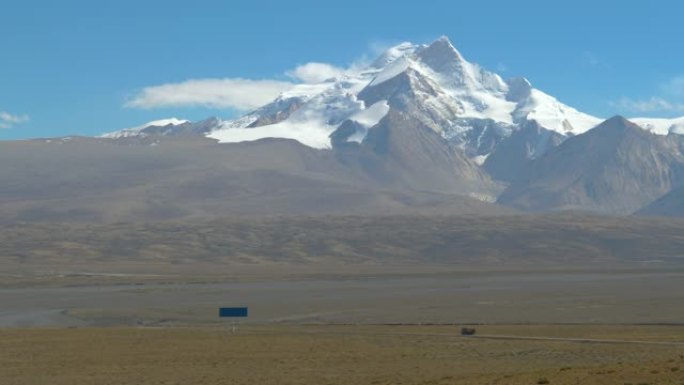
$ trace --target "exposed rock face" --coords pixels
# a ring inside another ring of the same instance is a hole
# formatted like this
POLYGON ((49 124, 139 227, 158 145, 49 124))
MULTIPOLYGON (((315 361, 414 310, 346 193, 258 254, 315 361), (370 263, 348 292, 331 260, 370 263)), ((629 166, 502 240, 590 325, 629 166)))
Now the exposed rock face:
POLYGON ((661 197, 645 207, 637 211, 636 214, 642 216, 654 216, 677 217, 684 217, 684 186, 680 186, 661 197))
POLYGON ((288 118, 291 114, 304 105, 304 101, 300 98, 290 98, 286 99, 279 99, 272 105, 270 111, 265 111, 252 123, 247 126, 251 128, 278 123, 288 118))
POLYGON ((497 187, 484 171, 466 157, 460 149, 455 147, 437 133, 417 120, 405 114, 391 110, 387 117, 369 132, 368 136, 355 154, 359 159, 360 164, 368 173, 371 178, 393 186, 406 186, 419 191, 435 191, 446 193, 476 196, 495 196, 497 187))
POLYGON ((508 182, 513 182, 527 173, 527 169, 533 160, 538 158, 559 145, 567 138, 556 132, 548 130, 542 127, 533 120, 523 126, 520 130, 514 131, 509 138, 505 142, 498 145, 486 159, 484 163, 484 167, 491 177, 497 180, 508 182))
POLYGON ((359 100, 364 101, 366 105, 371 105, 381 100, 387 100, 390 107, 395 110, 411 116, 436 132, 442 132, 444 127, 449 127, 450 121, 455 119, 463 111, 463 107, 447 97, 446 93, 432 80, 416 71, 408 70, 391 79, 376 85, 370 85, 360 92, 358 96, 359 100))
POLYGON ((623 214, 631 213, 665 194, 684 181, 684 159, 677 138, 655 135, 620 117, 613 117, 589 132, 569 139, 543 156, 531 162, 525 173, 512 184, 499 198, 498 202, 529 210, 553 210, 574 209, 623 214))

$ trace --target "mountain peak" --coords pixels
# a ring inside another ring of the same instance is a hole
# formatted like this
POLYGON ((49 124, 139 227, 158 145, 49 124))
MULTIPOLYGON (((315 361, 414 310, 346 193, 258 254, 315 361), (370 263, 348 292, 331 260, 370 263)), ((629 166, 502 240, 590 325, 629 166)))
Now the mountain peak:
POLYGON ((614 141, 621 140, 627 137, 647 139, 646 138, 654 135, 652 132, 645 130, 641 127, 633 122, 620 115, 616 115, 599 124, 591 130, 587 131, 587 135, 605 140, 614 141))
POLYGON ((620 115, 615 115, 605 121, 608 123, 615 124, 619 123, 620 124, 626 124, 630 123, 624 116, 620 115))
POLYGON ((413 43, 407 42, 403 42, 399 44, 391 47, 381 54, 371 65, 371 67, 381 69, 393 62, 400 57, 413 52, 419 47, 413 43))
POLYGON ((442 36, 430 44, 422 50, 419 55, 423 62, 438 72, 444 72, 444 70, 450 67, 455 62, 464 62, 465 60, 458 50, 454 47, 448 37, 442 36))
POLYGON ((430 46, 435 45, 443 47, 452 51, 455 52, 460 55, 460 54, 451 41, 446 35, 442 35, 437 39, 430 44, 430 46))
POLYGON ((602 128, 607 129, 623 129, 632 128, 640 130, 638 131, 643 131, 639 126, 620 115, 616 115, 606 120, 595 128, 600 129, 602 128))

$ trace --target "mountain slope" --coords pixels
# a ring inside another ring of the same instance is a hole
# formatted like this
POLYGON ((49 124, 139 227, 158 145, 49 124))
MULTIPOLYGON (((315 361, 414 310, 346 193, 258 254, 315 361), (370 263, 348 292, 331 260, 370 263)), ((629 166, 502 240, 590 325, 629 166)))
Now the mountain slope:
POLYGON ((495 147, 490 155, 486 157, 483 167, 489 174, 494 179, 507 182, 513 182, 526 173, 531 161, 540 157, 553 148, 561 144, 566 138, 557 132, 548 130, 539 125, 536 121, 530 121, 512 134, 506 141, 495 147))
POLYGON ((477 214, 505 213, 510 211, 449 191, 449 184, 442 185, 427 178, 419 180, 426 183, 419 191, 407 183, 419 186, 418 179, 411 171, 397 171, 403 178, 391 183, 369 177, 368 173, 357 164, 344 164, 335 152, 315 150, 292 140, 268 139, 246 143, 222 144, 200 137, 177 137, 149 136, 145 138, 124 138, 118 139, 80 138, 0 142, 0 197, 0 222, 9 223, 28 221, 90 222, 153 221, 180 218, 205 218, 236 215, 309 215, 346 214, 369 215, 462 213, 477 214))
POLYGON ((646 206, 637 211, 635 215, 646 216, 682 217, 684 217, 684 186, 680 186, 646 206))
POLYGON ((483 170, 464 156, 461 150, 453 146, 446 140, 416 119, 404 113, 392 111, 377 125, 371 129, 362 144, 348 147, 337 156, 347 164, 360 168, 372 180, 392 188, 408 188, 418 191, 431 191, 480 197, 486 200, 493 200, 498 188, 483 170))
POLYGON ((613 117, 589 132, 570 139, 531 163, 525 174, 516 180, 497 200, 501 203, 530 210, 550 210, 573 209, 598 211, 611 213, 628 214, 653 201, 684 181, 684 159, 677 138, 652 134, 621 117, 613 117))

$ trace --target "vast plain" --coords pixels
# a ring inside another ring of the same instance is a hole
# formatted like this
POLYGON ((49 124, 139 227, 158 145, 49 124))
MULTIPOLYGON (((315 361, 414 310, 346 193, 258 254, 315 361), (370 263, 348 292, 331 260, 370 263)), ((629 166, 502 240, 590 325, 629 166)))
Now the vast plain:
POLYGON ((493 217, 346 217, 238 218, 224 220, 91 225, 36 223, 13 224, 2 229, 0 274, 0 371, 4 384, 390 384, 684 384, 684 223, 676 220, 558 214, 493 217), (218 318, 219 306, 250 306, 250 317, 239 322, 236 333, 231 333, 232 321, 218 318), (461 337, 459 331, 464 324, 477 328, 476 337, 461 337))

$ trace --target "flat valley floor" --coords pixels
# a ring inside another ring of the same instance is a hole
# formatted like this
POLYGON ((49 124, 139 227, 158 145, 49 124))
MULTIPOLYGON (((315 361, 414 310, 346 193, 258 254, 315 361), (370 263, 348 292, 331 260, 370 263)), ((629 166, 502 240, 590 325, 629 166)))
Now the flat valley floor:
POLYGON ((684 385, 684 271, 680 264, 663 267, 643 266, 586 270, 570 268, 536 270, 528 268, 502 270, 423 265, 415 268, 381 266, 286 274, 281 270, 242 271, 230 276, 156 274, 140 275, 97 273, 25 275, 6 274, 0 282, 0 385, 93 385, 292 384, 614 384, 622 385, 671 384, 684 385), (217 318, 219 306, 250 306, 250 317, 240 323, 236 334, 230 333, 230 321, 217 318), (477 327, 477 337, 461 337, 459 331, 464 324, 477 327))
POLYGON ((451 266, 357 266, 350 270, 335 269, 305 273, 287 274, 276 268, 225 276, 207 276, 99 274, 47 275, 17 280, 6 279, 4 287, 0 287, 0 327, 149 326, 215 325, 218 321, 217 310, 223 306, 248 306, 250 310, 249 324, 395 324, 399 323, 428 324, 684 324, 684 266, 675 264, 664 267, 637 266, 609 269, 579 270, 569 267, 541 270, 528 268, 508 270, 458 268, 451 266))

